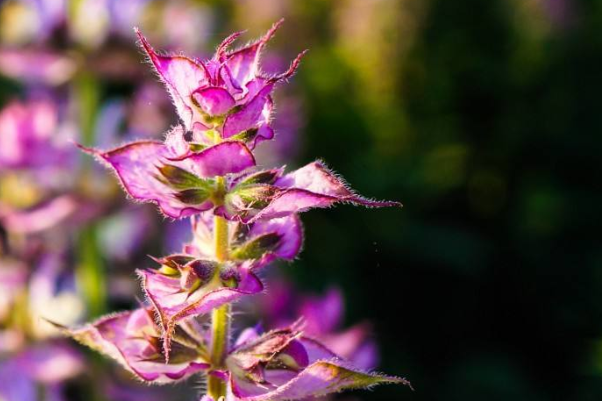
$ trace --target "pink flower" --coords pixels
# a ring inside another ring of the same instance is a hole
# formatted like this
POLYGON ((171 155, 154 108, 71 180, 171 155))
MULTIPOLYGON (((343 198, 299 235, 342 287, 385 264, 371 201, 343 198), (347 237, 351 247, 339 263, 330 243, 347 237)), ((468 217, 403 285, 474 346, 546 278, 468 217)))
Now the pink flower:
POLYGON ((230 262, 218 263, 212 250, 213 222, 202 215, 194 219, 195 241, 183 248, 186 253, 155 259, 161 265, 158 269, 138 271, 145 293, 155 309, 163 332, 164 349, 169 353, 172 336, 177 324, 188 317, 204 314, 224 304, 234 302, 245 296, 261 292, 265 287, 256 274, 263 267, 277 258, 292 260, 299 252, 302 239, 301 224, 296 215, 248 225, 230 222, 230 262))
POLYGON ((228 47, 240 36, 241 31, 226 38, 218 48, 213 58, 205 62, 178 55, 158 55, 140 32, 136 31, 143 47, 171 95, 179 115, 186 131, 191 131, 195 142, 205 145, 215 144, 216 139, 239 139, 248 143, 251 150, 260 141, 274 138, 274 133, 269 123, 272 106, 271 93, 277 83, 292 76, 299 64, 304 52, 295 59, 288 70, 281 74, 273 76, 266 76, 261 73, 259 64, 261 52, 268 41, 274 34, 283 21, 279 21, 258 41, 235 51, 229 51, 228 47))
POLYGON ((172 346, 169 361, 163 352, 161 341, 161 332, 154 321, 153 311, 142 308, 137 310, 107 316, 95 322, 74 330, 64 329, 66 333, 79 342, 96 350, 117 361, 125 368, 144 381, 162 383, 176 381, 187 377, 194 373, 208 368, 202 348, 202 341, 190 336, 183 328, 178 339, 172 346))
POLYGON ((240 336, 244 338, 229 354, 226 359, 230 390, 235 400, 256 401, 268 400, 273 401, 296 400, 327 395, 347 389, 364 388, 383 383, 398 383, 410 385, 405 379, 387 376, 361 371, 329 350, 322 344, 305 336, 301 327, 297 324, 288 328, 271 331, 260 336, 253 329, 249 329, 240 336))
POLYGON ((301 294, 289 283, 277 280, 270 285, 270 292, 261 297, 260 315, 269 327, 276 327, 289 324, 298 318, 302 318, 304 322, 304 332, 313 338, 317 339, 329 347, 332 351, 350 361, 356 366, 363 369, 371 369, 377 366, 378 354, 377 345, 371 335, 371 325, 367 322, 358 323, 349 328, 343 329, 342 325, 344 316, 344 300, 341 291, 335 287, 330 288, 321 296, 301 294))
MULTIPOLYGON (((14 101, 0 111, 0 168, 7 169, 36 169, 46 168, 53 171, 58 166, 64 166, 73 160, 68 156, 74 156, 69 154, 71 147, 67 137, 60 130, 57 107, 51 101, 41 100, 34 100, 25 103, 14 101)), ((48 170, 44 171, 48 174, 48 170)))
POLYGON ((191 151, 188 144, 184 139, 184 132, 177 126, 169 133, 165 143, 157 141, 139 141, 105 152, 89 149, 85 149, 114 169, 126 192, 136 200, 156 203, 164 214, 173 218, 182 218, 213 208, 212 194, 215 186, 215 177, 240 172, 255 165, 255 160, 251 152, 241 141, 225 141, 197 152, 191 151))

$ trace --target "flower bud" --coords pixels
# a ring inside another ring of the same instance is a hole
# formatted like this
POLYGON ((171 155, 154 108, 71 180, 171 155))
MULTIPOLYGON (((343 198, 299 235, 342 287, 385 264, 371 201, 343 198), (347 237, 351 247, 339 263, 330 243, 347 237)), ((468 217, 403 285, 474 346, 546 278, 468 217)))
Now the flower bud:
POLYGON ((190 294, 208 283, 211 279, 217 266, 215 262, 200 260, 194 260, 186 265, 180 270, 181 274, 180 279, 180 285, 183 290, 187 290, 190 294))

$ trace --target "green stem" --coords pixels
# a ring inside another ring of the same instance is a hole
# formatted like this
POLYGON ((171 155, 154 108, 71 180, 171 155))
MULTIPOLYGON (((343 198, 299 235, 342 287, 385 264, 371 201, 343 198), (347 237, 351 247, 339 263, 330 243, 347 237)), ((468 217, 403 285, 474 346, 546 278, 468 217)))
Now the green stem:
MULTIPOLYGON (((230 305, 226 304, 212 311, 212 333, 211 356, 211 364, 213 369, 223 369, 224 365, 224 359, 227 351, 230 322, 230 305)), ((208 378, 208 395, 217 401, 222 397, 226 397, 226 384, 222 379, 210 375, 208 378)))
MULTIPOLYGON (((228 345, 230 324, 230 305, 226 304, 212 311, 212 329, 211 352, 211 364, 213 369, 224 369, 224 360, 228 349, 228 345)), ((225 262, 229 256, 229 243, 228 222, 223 217, 215 216, 214 222, 215 255, 218 262, 225 262)), ((210 375, 208 378, 208 395, 217 401, 222 397, 226 397, 226 384, 222 379, 210 375)), ((223 178, 219 177, 217 181, 218 191, 224 189, 225 183, 223 178)), ((219 275, 219 271, 215 274, 219 275)))
MULTIPOLYGON (((86 300, 88 311, 90 317, 98 317, 106 311, 106 286, 105 273, 99 244, 96 224, 89 224, 80 231, 78 248, 80 252, 76 274, 80 288, 86 300)), ((85 146, 93 146, 95 141, 94 134, 94 128, 99 104, 100 92, 99 82, 93 74, 82 70, 76 78, 74 87, 75 95, 78 101, 80 122, 81 140, 85 146)), ((87 157, 82 172, 82 181, 88 183, 92 168, 91 158, 87 157)))
POLYGON ((95 225, 91 225, 80 230, 79 247, 80 254, 76 275, 81 289, 85 296, 89 314, 92 317, 97 317, 105 313, 106 305, 106 287, 103 264, 102 262, 95 225))

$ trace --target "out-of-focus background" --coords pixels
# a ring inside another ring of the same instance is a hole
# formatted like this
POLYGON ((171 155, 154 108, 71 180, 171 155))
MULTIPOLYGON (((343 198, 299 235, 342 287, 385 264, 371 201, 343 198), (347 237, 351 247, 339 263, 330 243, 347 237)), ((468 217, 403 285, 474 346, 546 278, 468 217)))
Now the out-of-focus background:
MULTIPOLYGON (((285 163, 293 168, 320 157, 365 196, 403 201, 404 209, 368 210, 346 206, 304 213, 306 240, 300 259, 290 265, 274 266, 276 280, 293 282, 300 292, 323 294, 333 285, 339 286, 346 302, 344 326, 369 321, 380 351, 378 370, 410 379, 416 391, 388 386, 344 395, 347 400, 598 400, 602 398, 602 252, 600 236, 602 125, 599 99, 602 81, 602 2, 567 0, 339 0, 272 0, 200 1, 110 0, 51 1, 4 0, 0 2, 0 108, 11 106, 17 98, 31 120, 41 112, 23 106, 33 100, 55 110, 41 115, 39 124, 77 142, 107 148, 135 138, 159 138, 176 119, 174 107, 135 43, 132 26, 139 26, 156 48, 209 58, 218 42, 235 30, 248 29, 244 41, 257 37, 282 16, 287 20, 263 57, 266 70, 280 71, 301 49, 310 48, 296 76, 277 90, 275 125, 279 139, 261 150, 264 165, 285 163)), ((40 201, 43 194, 72 194, 73 210, 50 209, 70 216, 59 234, 44 234, 46 216, 5 222, 2 230, 27 264, 38 266, 48 254, 59 253, 63 266, 76 266, 75 296, 54 300, 50 312, 57 319, 81 321, 104 312, 133 307, 138 289, 133 270, 148 265, 145 255, 177 250, 183 235, 177 224, 160 219, 153 206, 129 204, 109 173, 69 148, 48 165, 36 165, 50 150, 31 145, 27 173, 9 164, 0 167, 0 202, 6 210, 25 210, 40 201), (68 162, 63 172, 50 171, 68 162)), ((70 379, 65 399, 143 399, 157 387, 132 390, 118 372, 101 380, 119 381, 110 395, 96 396, 90 381, 101 379, 88 372, 70 379)), ((181 391, 176 399, 195 400, 196 393, 181 391)), ((7 152, 0 127, 0 157, 7 152)), ((3 299, 12 286, 0 283, 3 299)), ((10 264, 23 262, 10 254, 10 264)))

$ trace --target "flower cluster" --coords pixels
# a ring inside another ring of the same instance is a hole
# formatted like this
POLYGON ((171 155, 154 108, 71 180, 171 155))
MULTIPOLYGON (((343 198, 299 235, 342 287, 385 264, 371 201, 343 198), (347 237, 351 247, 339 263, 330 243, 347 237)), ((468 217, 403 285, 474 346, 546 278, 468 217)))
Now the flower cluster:
POLYGON ((300 54, 283 73, 269 76, 261 72, 259 65, 261 52, 279 26, 279 21, 259 40, 237 50, 230 50, 230 46, 242 33, 236 33, 224 40, 210 60, 202 61, 179 55, 158 55, 138 30, 140 43, 171 96, 181 122, 166 135, 165 141, 138 141, 107 151, 85 148, 115 172, 128 195, 138 201, 155 203, 164 215, 176 219, 189 218, 194 234, 192 242, 183 246, 180 253, 154 258, 157 267, 138 271, 148 303, 136 310, 108 316, 79 329, 64 329, 75 339, 116 360, 141 380, 158 383, 174 382, 199 372, 205 374, 208 382, 206 400, 290 400, 321 396, 345 389, 363 388, 382 383, 408 383, 403 379, 363 371, 309 335, 302 320, 264 333, 257 329, 244 329, 234 343, 230 344, 231 304, 239 299, 265 290, 258 272, 276 259, 293 260, 301 250, 303 231, 298 214, 313 208, 325 208, 341 202, 372 207, 399 206, 398 202, 383 202, 366 199, 353 191, 321 162, 317 161, 289 173, 283 168, 257 169, 253 151, 260 142, 274 139, 274 131, 271 127, 272 93, 276 85, 294 75, 304 53, 300 54))

